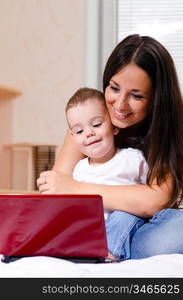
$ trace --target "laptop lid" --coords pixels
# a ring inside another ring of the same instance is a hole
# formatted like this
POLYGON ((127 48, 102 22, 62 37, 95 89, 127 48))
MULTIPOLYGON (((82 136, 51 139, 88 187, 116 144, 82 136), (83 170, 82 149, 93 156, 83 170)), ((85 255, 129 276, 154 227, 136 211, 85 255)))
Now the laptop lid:
POLYGON ((60 257, 72 257, 101 258, 106 257, 108 253, 104 217, 104 212, 102 198, 100 195, 62 195, 54 194, 50 195, 40 194, 27 194, 15 195, 11 194, 5 195, 0 195, 0 229, 1 234, 0 241, 0 254, 11 256, 27 256, 42 255, 60 257))

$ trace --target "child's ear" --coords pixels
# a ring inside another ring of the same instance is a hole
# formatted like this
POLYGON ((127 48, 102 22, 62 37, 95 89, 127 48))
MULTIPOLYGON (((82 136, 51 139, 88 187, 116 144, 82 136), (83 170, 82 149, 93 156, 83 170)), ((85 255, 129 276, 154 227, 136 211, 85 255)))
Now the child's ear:
POLYGON ((114 126, 113 127, 113 134, 116 135, 119 133, 120 129, 114 126))

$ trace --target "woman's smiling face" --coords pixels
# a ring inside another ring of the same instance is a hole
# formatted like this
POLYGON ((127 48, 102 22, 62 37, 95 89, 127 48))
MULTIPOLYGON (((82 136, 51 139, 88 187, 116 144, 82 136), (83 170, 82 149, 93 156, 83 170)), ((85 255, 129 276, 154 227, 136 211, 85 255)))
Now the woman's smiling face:
POLYGON ((147 116, 148 110, 152 96, 152 83, 150 78, 146 72, 135 64, 134 63, 130 63, 123 68, 111 78, 110 82, 105 91, 105 95, 106 103, 110 116, 113 125, 119 128, 125 128, 137 124, 141 121, 147 116))

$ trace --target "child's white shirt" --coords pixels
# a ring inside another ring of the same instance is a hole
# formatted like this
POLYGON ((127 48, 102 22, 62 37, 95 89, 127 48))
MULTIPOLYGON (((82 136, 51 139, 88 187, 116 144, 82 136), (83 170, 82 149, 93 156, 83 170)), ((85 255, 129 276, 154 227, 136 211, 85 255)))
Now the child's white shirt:
POLYGON ((145 184, 146 182, 147 174, 148 170, 148 166, 143 154, 140 150, 132 148, 125 148, 123 149, 118 149, 114 157, 105 163, 94 165, 90 164, 88 158, 85 158, 79 161, 75 167, 73 173, 73 178, 78 181, 89 183, 92 183, 108 185, 126 185, 145 184))

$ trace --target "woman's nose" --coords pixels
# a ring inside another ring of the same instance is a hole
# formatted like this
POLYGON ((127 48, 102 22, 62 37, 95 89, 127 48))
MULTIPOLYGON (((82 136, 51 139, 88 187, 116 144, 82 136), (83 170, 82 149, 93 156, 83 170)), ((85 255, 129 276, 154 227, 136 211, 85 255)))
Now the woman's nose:
POLYGON ((128 99, 127 95, 123 94, 119 94, 118 98, 116 100, 116 107, 119 111, 123 111, 123 110, 127 109, 128 105, 129 105, 128 103, 128 99))

